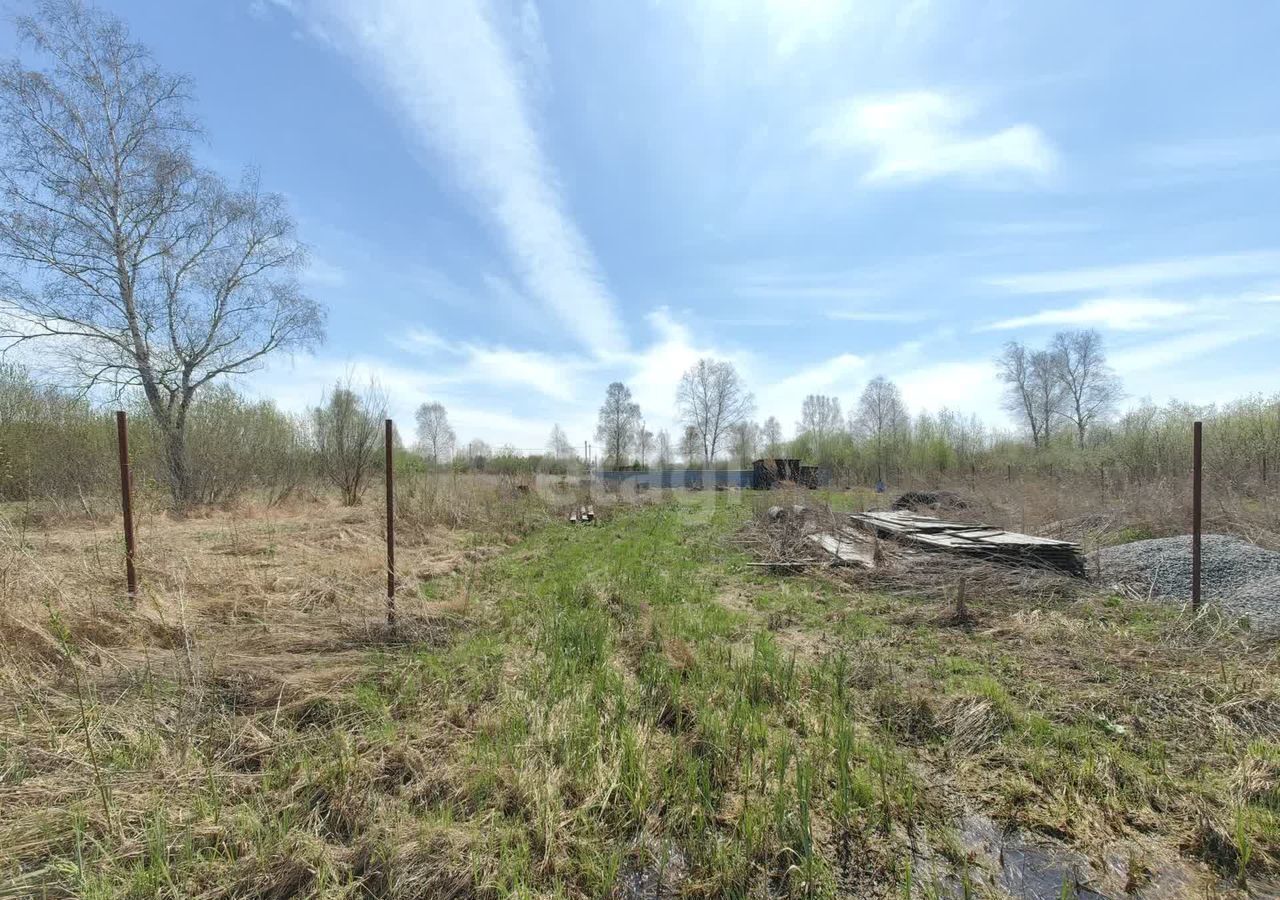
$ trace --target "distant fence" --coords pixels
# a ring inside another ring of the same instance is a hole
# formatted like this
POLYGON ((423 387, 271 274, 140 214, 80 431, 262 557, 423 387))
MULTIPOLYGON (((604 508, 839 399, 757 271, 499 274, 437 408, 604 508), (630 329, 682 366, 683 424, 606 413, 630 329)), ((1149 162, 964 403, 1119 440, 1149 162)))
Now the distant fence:
POLYGON ((701 469, 689 469, 685 468, 654 471, 602 470, 594 474, 605 486, 628 486, 639 490, 662 489, 692 489, 739 488, 748 489, 753 486, 753 470, 701 469))

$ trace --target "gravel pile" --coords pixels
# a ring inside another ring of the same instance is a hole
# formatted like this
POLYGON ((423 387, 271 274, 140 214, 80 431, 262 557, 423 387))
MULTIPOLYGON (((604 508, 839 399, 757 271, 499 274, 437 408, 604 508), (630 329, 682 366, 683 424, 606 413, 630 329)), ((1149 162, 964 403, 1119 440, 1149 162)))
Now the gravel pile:
MULTIPOLYGON (((1202 536, 1202 597, 1207 601, 1217 603, 1227 615, 1248 618, 1255 630, 1280 631, 1280 553, 1264 549, 1237 537, 1216 534, 1202 536)), ((1189 601, 1191 589, 1191 542, 1190 535, 1134 542, 1102 549, 1098 553, 1104 578, 1149 589, 1154 597, 1184 603, 1189 601)))

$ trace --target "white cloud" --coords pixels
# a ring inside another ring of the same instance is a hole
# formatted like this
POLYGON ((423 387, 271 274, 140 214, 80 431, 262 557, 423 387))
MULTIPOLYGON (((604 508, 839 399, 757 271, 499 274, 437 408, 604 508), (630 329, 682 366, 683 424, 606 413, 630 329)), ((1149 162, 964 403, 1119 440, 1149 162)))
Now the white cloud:
POLYGON ((676 391, 682 375, 701 358, 708 357, 731 361, 748 380, 752 361, 744 355, 695 341, 689 329, 666 307, 658 307, 645 317, 658 338, 642 351, 617 360, 625 370, 621 379, 630 387, 652 430, 662 427, 673 431, 676 427, 676 391))
POLYGON ((854 98, 838 106, 810 135, 815 144, 833 151, 858 151, 870 155, 871 166, 862 176, 865 183, 912 182, 948 176, 988 177, 1009 173, 1025 176, 1045 176, 1054 170, 1058 155, 1037 127, 1021 122, 986 134, 974 127, 975 108, 963 98, 932 91, 916 91, 871 98, 854 98))
POLYGON ((1240 253, 1173 258, 1107 267, 1095 267, 1006 276, 988 279, 988 283, 1018 293, 1032 294, 1121 291, 1208 278, 1239 278, 1280 272, 1280 251, 1258 251, 1240 253))
POLYGON ((1173 322, 1196 311, 1197 307, 1192 303, 1146 298, 1101 298, 1085 301, 1071 307, 1043 310, 1027 315, 1001 320, 986 326, 980 330, 1006 330, 1054 325, 1075 326, 1094 326, 1117 330, 1142 330, 1173 322))
MULTIPOLYGON (((1194 331, 1166 339, 1113 351, 1110 362, 1120 374, 1126 375, 1176 367, 1190 359, 1260 336, 1262 332, 1252 323, 1246 325, 1194 331)), ((1166 383, 1171 372, 1165 372, 1166 383)))
POLYGON ((773 39, 773 51, 778 58, 784 60, 790 58, 809 44, 826 42, 839 32, 840 23, 849 14, 849 4, 843 0, 766 0, 763 7, 767 27, 773 39))
POLYGON ((414 409, 425 400, 441 401, 448 409, 450 420, 462 440, 479 437, 494 445, 508 443, 525 450, 541 448, 557 414, 563 423, 571 420, 570 401, 552 399, 551 405, 533 402, 539 395, 530 396, 527 403, 499 405, 479 402, 474 392, 476 386, 511 384, 507 379, 527 363, 522 363, 483 380, 464 363, 446 371, 431 371, 418 366, 405 366, 361 356, 347 358, 302 356, 292 360, 276 359, 265 372, 257 374, 245 386, 253 395, 271 399, 285 409, 300 412, 318 403, 335 382, 349 378, 360 386, 374 379, 388 396, 390 414, 407 440, 412 433, 414 409), (537 409, 538 415, 518 416, 507 411, 511 408, 537 409))
POLYGON ((300 276, 301 281, 308 285, 318 287, 341 287, 347 283, 347 275, 344 269, 319 256, 312 254, 308 260, 306 266, 300 276))
POLYGON ((788 430, 798 419, 804 397, 810 393, 835 395, 844 403, 852 402, 868 374, 868 362, 866 358, 853 353, 843 353, 797 370, 783 377, 765 380, 759 387, 759 419, 775 414, 788 430))
POLYGON ((375 76, 423 142, 452 162, 457 177, 495 224, 529 293, 549 308, 582 343, 599 352, 619 351, 626 345, 613 302, 587 242, 573 221, 535 127, 524 76, 482 0, 442 0, 428 4, 409 0, 371 0, 357 5, 330 0, 313 0, 308 15, 375 76))
POLYGON ((986 422, 999 421, 1002 415, 1000 399, 1003 388, 990 361, 954 361, 937 363, 899 373, 892 378, 901 390, 907 406, 914 412, 925 410, 936 411, 944 407, 963 413, 975 413, 986 422))
POLYGON ((486 345, 463 341, 449 341, 428 328, 410 328, 404 335, 391 337, 391 343, 403 350, 435 358, 434 373, 423 376, 435 384, 446 385, 467 384, 530 388, 547 397, 565 401, 574 399, 575 375, 590 369, 590 362, 571 355, 552 355, 536 351, 518 350, 499 345, 486 345), (451 357, 443 365, 439 357, 451 357))

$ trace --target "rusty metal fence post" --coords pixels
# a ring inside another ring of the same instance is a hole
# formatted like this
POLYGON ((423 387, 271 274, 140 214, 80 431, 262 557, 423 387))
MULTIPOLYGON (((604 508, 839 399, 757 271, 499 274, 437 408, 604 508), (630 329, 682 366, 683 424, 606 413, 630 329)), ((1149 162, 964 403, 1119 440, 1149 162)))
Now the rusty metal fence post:
POLYGON ((126 571, 127 593, 130 598, 136 597, 138 590, 137 576, 135 566, 135 554, 136 550, 131 492, 131 468, 129 458, 127 416, 125 411, 119 410, 116 414, 118 453, 121 485, 121 496, 126 555, 126 571))
POLYGON ((1192 545, 1192 571, 1191 575, 1192 609, 1198 611, 1201 601, 1201 532, 1202 510, 1202 421, 1196 421, 1193 425, 1192 545))
POLYGON ((386 606, 387 626, 393 628, 396 624, 395 589, 395 553, 394 508, 393 429, 393 420, 388 417, 385 421, 384 447, 385 459, 386 548, 387 559, 386 606))

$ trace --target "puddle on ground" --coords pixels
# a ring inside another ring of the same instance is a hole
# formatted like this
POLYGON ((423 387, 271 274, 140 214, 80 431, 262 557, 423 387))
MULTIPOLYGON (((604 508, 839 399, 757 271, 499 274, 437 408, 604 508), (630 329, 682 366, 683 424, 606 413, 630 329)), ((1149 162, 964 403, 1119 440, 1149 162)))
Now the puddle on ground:
POLYGON ((1147 900, 1173 900, 1177 898, 1280 898, 1280 885, 1270 882, 1252 881, 1247 894, 1214 874, 1185 860, 1163 861, 1146 871, 1131 873, 1131 859, 1145 859, 1136 846, 1116 844, 1101 867, 1080 852, 1050 841, 1033 839, 1017 831, 1005 829, 986 816, 969 811, 959 822, 956 833, 969 861, 967 876, 954 870, 954 866, 926 850, 920 855, 919 868, 926 890, 956 898, 997 894, 1025 900, 1106 900, 1132 897, 1147 900))
POLYGON ((629 865, 620 872, 612 896, 618 900, 663 900, 680 896, 682 886, 688 876, 688 864, 684 853, 671 842, 657 840, 647 836, 637 843, 643 863, 629 865))

